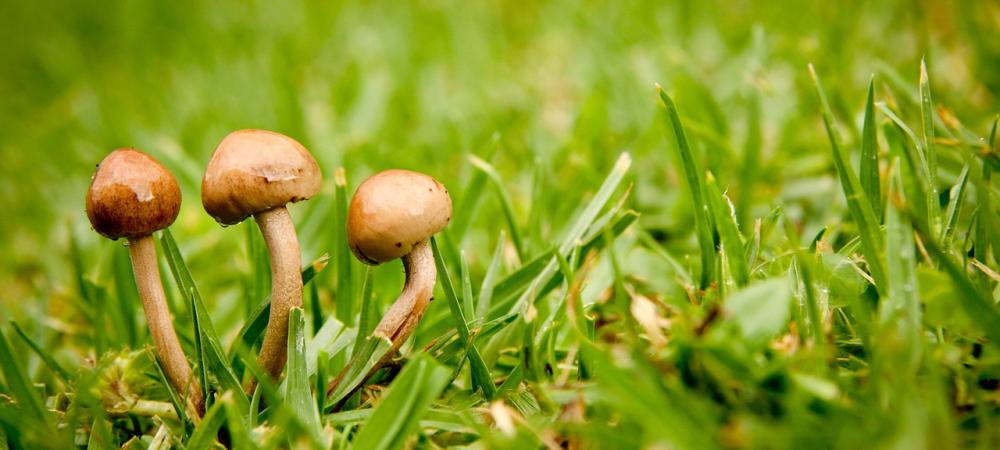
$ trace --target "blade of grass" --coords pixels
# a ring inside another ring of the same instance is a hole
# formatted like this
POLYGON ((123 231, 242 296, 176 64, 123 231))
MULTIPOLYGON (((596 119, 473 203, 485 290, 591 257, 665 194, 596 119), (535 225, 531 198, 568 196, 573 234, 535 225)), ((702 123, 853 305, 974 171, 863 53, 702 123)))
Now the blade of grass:
POLYGON ((673 100, 658 84, 656 88, 659 96, 665 108, 665 117, 668 127, 673 133, 678 151, 680 155, 685 176, 695 211, 695 226, 701 253, 701 262, 700 285, 701 289, 707 289, 712 282, 712 271, 715 266, 714 258, 715 254, 711 221, 709 216, 708 205, 703 198, 704 194, 704 182, 700 170, 687 140, 684 128, 673 100))
POLYGON ((916 259, 915 244, 913 240, 913 230, 908 218, 898 205, 905 205, 903 187, 900 171, 899 158, 893 162, 889 178, 889 195, 892 200, 887 205, 886 223, 887 233, 887 253, 894 256, 889 259, 888 267, 890 280, 888 297, 879 303, 879 316, 882 326, 894 328, 900 343, 909 348, 908 369, 916 370, 919 363, 919 351, 922 327, 920 291, 916 271, 916 259))
POLYGON ((226 421, 227 417, 225 410, 225 404, 222 402, 218 402, 210 408, 208 410, 186 443, 186 448, 199 449, 205 449, 214 447, 214 443, 219 430, 226 421))
POLYGON ((207 352, 203 362, 216 378, 223 391, 235 391, 234 398, 241 410, 249 409, 249 402, 238 379, 235 374, 221 345, 216 331, 210 319, 206 308, 189 270, 169 229, 164 229, 160 237, 160 242, 169 266, 179 290, 189 297, 192 307, 192 315, 197 318, 198 328, 204 348, 207 352))
POLYGON ((490 308, 497 277, 501 269, 505 239, 505 234, 501 229, 497 242, 490 264, 488 267, 480 288, 478 301, 475 318, 480 318, 484 316, 490 308))
MULTIPOLYGON (((498 284, 493 296, 493 304, 487 317, 493 319, 501 316, 512 311, 520 311, 515 303, 513 307, 509 304, 515 295, 522 294, 516 298, 518 302, 528 301, 530 297, 539 298, 547 294, 562 282, 561 273, 556 270, 558 266, 554 251, 549 251, 509 276, 498 284), (547 264, 555 264, 551 272, 545 273, 550 266, 547 264)), ((584 245, 570 248, 564 255, 569 255, 573 253, 584 254, 603 248, 606 244, 603 233, 603 228, 596 228, 577 241, 584 245)), ((638 214, 633 211, 627 211, 617 218, 611 226, 613 237, 621 234, 633 223, 638 219, 638 214)), ((601 220, 594 220, 591 225, 598 225, 601 220)), ((583 263, 579 260, 577 264, 583 263)))
POLYGON ((328 399, 324 412, 328 411, 335 406, 358 387, 371 369, 389 350, 392 344, 387 338, 380 336, 370 336, 366 340, 364 345, 356 352, 352 356, 346 367, 347 371, 332 391, 327 394, 328 399))
MULTIPOLYGON (((243 225, 245 232, 245 238, 250 269, 245 275, 248 279, 247 283, 250 288, 246 298, 249 300, 264 299, 269 293, 269 289, 271 277, 269 266, 269 258, 263 238, 252 221, 246 221, 243 225)), ((255 309, 253 302, 247 301, 245 304, 245 313, 249 314, 255 309)))
POLYGON ((879 171, 879 153, 877 137, 877 127, 875 122, 874 99, 874 77, 869 79, 862 133, 861 154, 859 174, 861 185, 869 200, 876 218, 882 218, 882 200, 879 171))
POLYGON ((728 198, 723 195, 719 189, 715 179, 711 172, 707 172, 705 177, 706 181, 706 194, 710 209, 715 218, 714 222, 717 226, 722 246, 721 251, 737 287, 746 285, 749 280, 749 272, 748 265, 745 259, 744 244, 739 232, 733 208, 728 198))
POLYGON ((463 316, 474 320, 476 317, 476 313, 474 305, 471 278, 468 262, 463 249, 460 253, 460 272, 462 288, 462 308, 463 316))
POLYGON ((374 268, 371 266, 367 266, 362 286, 361 299, 361 313, 355 342, 352 353, 357 353, 362 347, 377 325, 378 321, 378 307, 372 297, 374 278, 374 268))
POLYGON ((334 207, 335 215, 333 227, 334 231, 334 244, 337 269, 335 315, 339 321, 349 326, 354 324, 354 307, 355 303, 352 273, 353 258, 347 245, 346 228, 348 195, 346 173, 344 167, 340 167, 335 170, 334 183, 334 189, 335 203, 334 207))
POLYGON ((292 308, 289 312, 289 329, 287 357, 287 375, 284 396, 286 405, 311 435, 314 441, 322 442, 322 432, 318 414, 311 393, 306 361, 305 315, 301 308, 292 308))
POLYGON ((486 175, 489 180, 493 183, 501 205, 501 209, 507 222, 511 235, 512 242, 518 255, 519 261, 524 261, 527 257, 524 246, 513 205, 509 195, 503 183, 502 177, 490 163, 474 155, 469 155, 468 160, 474 167, 486 175))
POLYGON ((306 345, 306 359, 307 375, 311 376, 317 372, 319 361, 321 360, 320 355, 324 353, 332 357, 346 350, 355 340, 356 332, 355 328, 348 328, 334 317, 330 317, 313 337, 306 345))
POLYGON ((966 189, 970 171, 970 165, 966 164, 963 168, 956 183, 950 191, 950 200, 945 215, 945 224, 940 237, 942 244, 947 248, 952 242, 955 230, 957 226, 961 207, 965 199, 966 189))
POLYGON ((922 57, 920 65, 919 89, 920 93, 920 106, 922 122, 922 132, 923 144, 928 166, 928 175, 931 186, 933 188, 931 192, 936 196, 937 192, 937 184, 938 158, 935 144, 934 115, 934 109, 930 91, 929 80, 926 63, 926 59, 922 57))
MULTIPOLYGON (((270 296, 268 293, 264 298, 263 302, 255 308, 237 334, 238 338, 233 343, 230 348, 229 353, 233 362, 232 364, 234 368, 238 366, 235 354, 235 348, 239 345, 250 347, 260 339, 267 325, 270 308, 270 296)), ((303 270, 302 275, 303 285, 309 285, 312 280, 327 266, 329 258, 328 255, 323 255, 303 270)))
POLYGON ((492 380, 492 376, 471 336, 469 328, 463 312, 463 306, 458 299, 447 267, 437 248, 436 239, 432 238, 431 243, 434 253, 439 279, 449 305, 455 325, 461 337, 465 342, 465 347, 470 366, 473 388, 473 392, 478 388, 489 401, 495 393, 495 387, 492 380))
MULTIPOLYGON (((997 232, 996 219, 993 213, 992 198, 992 169, 988 161, 982 160, 981 176, 973 178, 979 209, 975 239, 975 258, 987 264, 991 246, 995 262, 1000 262, 1000 243, 995 238, 997 232)), ((997 131, 1000 117, 994 119, 990 134, 987 143, 988 150, 1000 155, 1000 143, 997 139, 997 131)))
POLYGON ((194 336, 194 342, 198 364, 196 369, 199 373, 198 378, 201 392, 205 395, 205 409, 209 408, 214 400, 210 394, 208 383, 209 382, 204 337, 202 330, 202 317, 200 309, 196 303, 195 299, 195 295, 192 288, 188 293, 193 320, 194 336))
POLYGON ((926 222, 928 227, 938 233, 940 229, 940 207, 937 188, 932 178, 926 153, 922 141, 918 139, 915 133, 884 103, 879 103, 877 106, 896 127, 906 136, 913 146, 903 145, 907 163, 917 177, 918 185, 924 196, 924 207, 927 215, 926 222))
POLYGON ((231 393, 227 392, 220 396, 216 403, 220 404, 224 409, 226 419, 225 423, 230 441, 230 448, 234 450, 251 450, 255 449, 253 437, 248 428, 248 422, 245 417, 245 412, 238 409, 231 393))
POLYGON ((990 340, 990 344, 1000 347, 1000 312, 992 299, 973 284, 965 271, 957 264, 951 258, 938 244, 927 230, 917 228, 917 232, 921 239, 929 255, 936 259, 944 271, 951 279, 959 293, 955 298, 968 316, 990 340))
MULTIPOLYGON (((594 196, 574 222, 560 244, 558 252, 566 256, 579 244, 581 239, 610 200, 611 196, 617 189, 631 165, 632 159, 628 152, 623 152, 618 158, 613 168, 594 196)), ((554 257, 550 256, 542 271, 534 278, 531 283, 515 304, 511 311, 525 312, 534 299, 541 295, 540 290, 548 283, 557 271, 558 264, 554 257)))
POLYGON ((865 194, 858 179, 841 148, 837 135, 834 129, 833 116, 819 78, 811 64, 809 64, 809 71, 820 100, 823 120, 828 138, 831 145, 833 158, 848 205, 852 217, 857 225, 862 245, 862 250, 875 283, 876 289, 881 293, 886 292, 887 286, 885 271, 881 255, 883 247, 882 234, 879 228, 870 200, 865 194))
POLYGON ((22 369, 20 363, 15 359, 14 354, 3 331, 0 329, 0 365, 6 386, 11 396, 16 400, 20 410, 24 412, 29 419, 42 421, 46 420, 45 406, 37 391, 31 386, 30 379, 22 369))
POLYGON ((114 279, 114 289, 117 308, 114 321, 117 325, 113 329, 122 336, 121 341, 131 346, 136 346, 139 342, 135 323, 136 305, 141 305, 127 248, 120 246, 116 246, 112 260, 114 279))
MULTIPOLYGON (((450 230, 460 243, 465 238, 468 227, 471 223, 478 208, 487 179, 487 173, 481 170, 476 170, 472 174, 458 202, 458 207, 454 209, 453 219, 451 223, 450 230)), ((498 151, 500 142, 500 134, 494 133, 481 160, 489 162, 498 151)))
POLYGON ((55 373, 65 382, 73 381, 75 377, 58 363, 52 356, 50 352, 46 351, 27 335, 19 325, 14 321, 9 322, 14 330, 21 338, 36 354, 45 364, 51 370, 55 373))
POLYGON ((184 427, 186 435, 191 425, 190 420, 186 413, 187 409, 182 403, 177 393, 167 379, 164 371, 162 362, 157 354, 153 353, 152 349, 147 348, 147 355, 155 364, 157 378, 160 384, 165 390, 177 416, 184 427))
MULTIPOLYGON (((762 145, 762 127, 761 122, 762 110, 759 91, 752 89, 749 95, 747 107, 747 134, 743 149, 744 157, 740 172, 739 189, 735 208, 738 215, 738 223, 745 227, 750 226, 751 209, 753 190, 760 164, 760 153, 762 145)), ((744 228, 743 233, 748 233, 752 230, 744 228)))
POLYGON ((438 396, 448 383, 449 371, 424 355, 419 355, 408 364, 390 386, 389 390, 372 413, 371 417, 365 424, 353 442, 353 447, 358 450, 383 450, 400 448, 418 427, 420 419, 425 415, 434 399, 438 396))

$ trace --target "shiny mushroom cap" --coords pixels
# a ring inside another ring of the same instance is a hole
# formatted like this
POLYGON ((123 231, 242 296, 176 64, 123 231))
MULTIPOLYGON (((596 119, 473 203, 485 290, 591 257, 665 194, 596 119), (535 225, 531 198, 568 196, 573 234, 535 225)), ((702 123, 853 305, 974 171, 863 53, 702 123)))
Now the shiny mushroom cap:
POLYGON ((296 140, 278 133, 261 130, 240 130, 227 135, 216 149, 207 167, 202 183, 202 201, 205 210, 221 224, 230 225, 238 223, 251 215, 310 198, 319 191, 322 178, 318 165, 310 153, 296 140))
POLYGON ((86 212, 95 231, 110 239, 142 237, 172 225, 178 214, 181 200, 181 192, 173 175, 157 161, 145 153, 132 149, 117 149, 108 155, 97 167, 86 196, 86 212))
POLYGON ((452 202, 446 188, 434 178, 421 173, 404 170, 388 170, 369 177, 358 187, 350 203, 347 224, 348 244, 357 258, 366 263, 375 265, 390 261, 410 253, 412 247, 442 230, 450 221, 452 213, 452 202))

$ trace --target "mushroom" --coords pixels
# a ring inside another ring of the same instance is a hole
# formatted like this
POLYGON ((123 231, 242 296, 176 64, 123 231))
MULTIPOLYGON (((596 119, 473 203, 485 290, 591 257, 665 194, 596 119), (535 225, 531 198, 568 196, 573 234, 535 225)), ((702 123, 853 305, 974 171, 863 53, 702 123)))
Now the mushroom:
MULTIPOLYGON (((240 130, 227 135, 218 146, 208 164, 202 183, 202 199, 204 210, 223 225, 237 224, 252 215, 261 231, 269 251, 272 286, 270 316, 257 362, 273 379, 279 378, 286 361, 289 309, 302 305, 301 257, 299 244, 293 223, 285 204, 310 198, 319 191, 322 177, 318 165, 307 149, 294 139, 275 132, 260 130, 240 130)), ((252 379, 246 386, 247 392, 252 392, 256 384, 252 379)))
MULTIPOLYGON (((421 173, 404 170, 387 170, 371 176, 358 187, 350 203, 347 221, 347 241, 355 256, 364 263, 377 265, 402 257, 405 273, 404 289, 376 327, 373 334, 387 338, 393 343, 387 357, 397 351, 413 331, 432 297, 436 279, 436 268, 429 238, 443 229, 451 219, 453 204, 446 188, 434 178, 421 173)), ((370 373, 374 372, 380 365, 376 365, 370 373)))
POLYGON ((204 411, 203 397, 198 383, 194 382, 190 368, 173 327, 158 268, 155 244, 151 233, 165 228, 173 223, 179 212, 181 194, 175 178, 155 159, 135 149, 117 149, 104 158, 97 168, 86 196, 86 212, 95 232, 113 240, 126 237, 135 279, 153 341, 168 381, 177 392, 184 393, 199 417, 204 411))

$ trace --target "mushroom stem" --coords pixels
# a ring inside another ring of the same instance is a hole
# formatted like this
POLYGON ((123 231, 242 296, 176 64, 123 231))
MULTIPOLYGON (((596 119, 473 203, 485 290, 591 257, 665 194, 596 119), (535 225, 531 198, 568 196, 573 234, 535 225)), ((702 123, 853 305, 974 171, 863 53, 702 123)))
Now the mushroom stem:
POLYGON ((191 370, 183 352, 172 323, 158 268, 155 243, 150 234, 142 237, 129 238, 129 250, 136 283, 141 298, 146 319, 157 351, 167 378, 173 388, 187 398, 200 417, 204 412, 203 396, 199 386, 191 375, 191 370))
MULTIPOLYGON (((392 343, 390 348, 365 376, 363 380, 367 379, 388 362, 414 331, 432 298, 436 280, 436 268, 432 248, 427 239, 414 245, 410 253, 402 257, 405 273, 405 280, 403 289, 395 301, 386 312, 372 334, 387 338, 392 343)), ((349 364, 341 372, 327 387, 327 395, 331 394, 350 368, 349 364)))
MULTIPOLYGON (((296 232, 288 210, 284 207, 279 207, 253 215, 266 242, 270 256, 270 266, 272 283, 271 304, 268 324, 258 358, 258 363, 275 381, 279 378, 285 364, 287 355, 288 316, 291 308, 302 306, 301 254, 296 232)), ((248 393, 252 393, 256 383, 252 379, 247 386, 248 393)))
POLYGON ((401 346, 412 333, 431 299, 436 281, 436 269, 432 249, 427 239, 414 246, 409 254, 402 257, 405 273, 405 283, 402 291, 395 301, 386 312, 373 333, 390 339, 394 343, 389 353, 390 355, 401 346))

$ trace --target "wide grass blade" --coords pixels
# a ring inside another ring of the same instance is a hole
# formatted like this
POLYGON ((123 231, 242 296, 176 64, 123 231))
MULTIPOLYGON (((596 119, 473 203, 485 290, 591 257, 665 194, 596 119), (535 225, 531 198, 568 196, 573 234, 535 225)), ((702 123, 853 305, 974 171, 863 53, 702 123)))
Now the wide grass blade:
POLYGON ((681 159, 685 176, 695 211, 695 227, 701 251, 701 263, 700 288, 707 289, 713 280, 712 273, 715 267, 715 256, 713 235, 708 203, 704 199, 705 183, 688 141, 673 99, 657 84, 657 92, 665 108, 665 117, 668 127, 672 130, 681 159))
POLYGON ((421 355, 411 360, 390 386, 388 392, 382 399, 353 442, 353 448, 357 450, 384 450, 401 448, 418 426, 420 420, 426 413, 433 401, 447 385, 449 378, 449 371, 425 355, 421 355))
POLYGON ((733 293, 724 303, 724 307, 730 320, 737 326, 741 335, 746 343, 752 345, 762 345, 779 334, 788 324, 792 289, 788 277, 778 277, 756 282, 743 289, 733 293))
POLYGON ((306 344, 304 311, 300 308, 292 308, 289 312, 289 328, 287 358, 287 371, 284 396, 287 406, 316 442, 322 442, 322 432, 316 405, 312 397, 306 361, 306 344))
POLYGON ((887 234, 887 253, 894 256, 888 259, 888 274, 890 278, 889 295, 879 303, 879 316, 882 326, 893 329, 900 344, 907 347, 910 352, 909 364, 912 370, 919 361, 917 353, 920 347, 922 324, 921 300, 916 268, 916 254, 912 227, 907 216, 900 208, 905 204, 903 186, 901 179, 899 161, 897 158, 892 165, 889 182, 889 197, 891 201, 887 204, 886 222, 887 234))
POLYGON ((883 241, 881 232, 870 200, 862 188, 859 180, 852 168, 847 157, 842 150, 834 126, 833 115, 819 79, 811 63, 809 71, 821 103, 822 115, 827 135, 831 146, 833 159, 840 179, 840 183, 847 201, 849 211, 857 226, 862 246, 861 250, 864 255, 878 291, 883 294, 887 289, 887 279, 882 258, 883 241))

